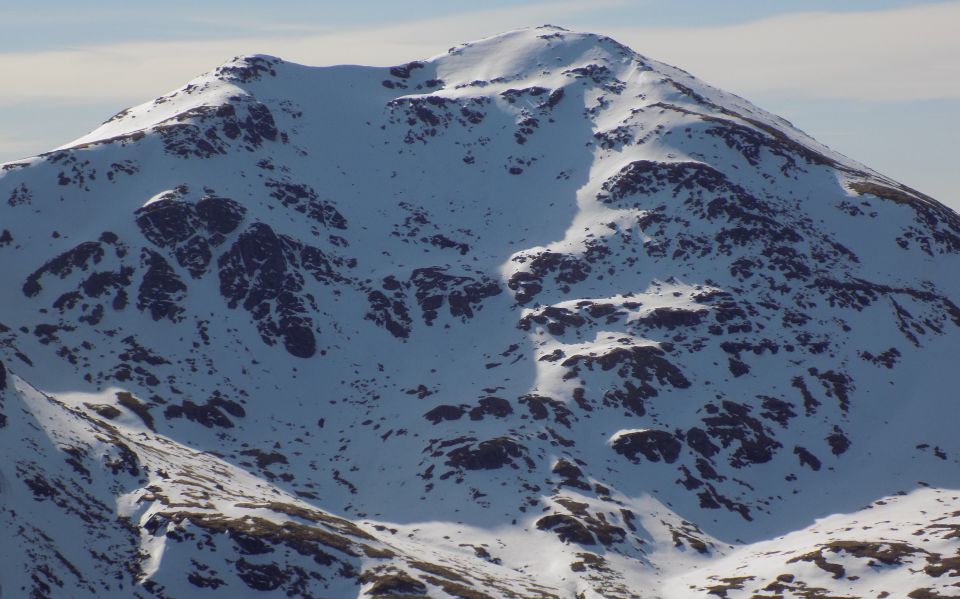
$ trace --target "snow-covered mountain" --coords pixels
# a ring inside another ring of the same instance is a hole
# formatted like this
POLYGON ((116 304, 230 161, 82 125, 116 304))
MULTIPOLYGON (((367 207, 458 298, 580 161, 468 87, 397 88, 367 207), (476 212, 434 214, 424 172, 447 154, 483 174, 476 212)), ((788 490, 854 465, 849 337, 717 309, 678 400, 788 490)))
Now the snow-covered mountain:
POLYGON ((604 37, 545 26, 456 46, 438 57, 394 67, 305 67, 266 56, 241 56, 159 99, 124 111, 84 138, 47 154, 0 167, 0 445, 6 457, 0 465, 0 591, 3 597, 519 597, 928 598, 960 596, 960 437, 960 372, 960 217, 946 207, 819 144, 779 118, 604 37))

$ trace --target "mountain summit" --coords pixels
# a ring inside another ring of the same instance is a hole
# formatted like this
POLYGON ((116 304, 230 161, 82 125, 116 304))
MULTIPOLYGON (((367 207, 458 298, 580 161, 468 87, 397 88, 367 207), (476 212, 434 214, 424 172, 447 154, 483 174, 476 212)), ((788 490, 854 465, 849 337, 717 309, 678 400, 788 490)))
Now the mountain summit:
POLYGON ((609 38, 544 26, 456 46, 443 55, 393 67, 307 67, 260 55, 235 59, 168 95, 120 113, 88 135, 54 151, 0 169, 0 448, 0 520, 8 533, 0 551, 0 589, 5 597, 309 597, 626 598, 947 597, 960 573, 960 502, 957 495, 960 325, 960 217, 939 203, 822 146, 784 121, 673 67, 645 58, 609 38))

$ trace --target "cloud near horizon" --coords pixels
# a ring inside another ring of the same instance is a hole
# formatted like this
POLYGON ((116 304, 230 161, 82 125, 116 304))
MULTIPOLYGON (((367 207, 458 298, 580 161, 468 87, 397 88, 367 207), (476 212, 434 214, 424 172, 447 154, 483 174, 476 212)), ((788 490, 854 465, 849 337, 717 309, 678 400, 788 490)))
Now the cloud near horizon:
POLYGON ((960 99, 960 35, 956 32, 960 18, 960 2, 891 10, 848 13, 795 13, 732 26, 692 28, 611 28, 608 34, 640 52, 681 67, 706 80, 734 92, 748 94, 792 94, 814 98, 880 101, 960 99))
MULTIPOLYGON (((902 9, 845 13, 797 13, 730 26, 679 28, 578 26, 597 6, 597 2, 575 1, 464 13, 458 15, 343 31, 319 31, 284 35, 246 36, 206 40, 151 41, 94 45, 51 51, 0 54, 0 71, 6 75, 0 106, 34 101, 121 102, 139 103, 161 95, 238 54, 267 53, 305 64, 324 65, 346 63, 389 65, 436 55, 458 43, 549 20, 573 29, 587 29, 613 37, 643 54, 685 69, 715 85, 748 97, 752 94, 790 94, 804 97, 886 101, 960 98, 960 40, 955 25, 960 22, 960 3, 932 4, 902 9)), ((621 0, 606 0, 609 6, 623 6, 621 0)))

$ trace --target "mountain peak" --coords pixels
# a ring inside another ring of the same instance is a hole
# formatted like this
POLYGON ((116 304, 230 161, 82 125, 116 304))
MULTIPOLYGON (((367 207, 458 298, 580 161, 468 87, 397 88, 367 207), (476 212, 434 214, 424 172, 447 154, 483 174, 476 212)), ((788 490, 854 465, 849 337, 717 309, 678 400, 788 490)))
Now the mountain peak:
MULTIPOLYGON (((497 77, 508 78, 527 78, 545 75, 554 71, 580 67, 594 63, 603 63, 608 65, 635 62, 642 67, 642 58, 624 46, 607 37, 588 33, 580 33, 550 26, 518 29, 488 38, 455 46, 446 53, 431 60, 439 65, 440 70, 445 72, 458 71, 458 78, 466 79, 472 75, 479 80, 489 80, 497 77)), ((456 83, 470 83, 467 79, 456 83)))
POLYGON ((170 94, 125 111, 80 141, 0 171, 0 384, 1 522, 14 534, 0 551, 0 585, 36 596, 172 597, 221 592, 231 596, 636 597, 928 595, 948 591, 960 545, 953 494, 957 455, 954 359, 960 349, 960 217, 936 201, 832 152, 771 114, 603 37, 549 27, 518 30, 458 46, 433 58, 387 67, 308 67, 261 55, 237 57, 170 94))

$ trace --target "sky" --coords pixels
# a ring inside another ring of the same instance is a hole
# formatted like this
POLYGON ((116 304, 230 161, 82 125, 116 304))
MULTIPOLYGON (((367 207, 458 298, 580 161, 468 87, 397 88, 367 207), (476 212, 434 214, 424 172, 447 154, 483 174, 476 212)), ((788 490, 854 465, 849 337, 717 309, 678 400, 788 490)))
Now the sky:
POLYGON ((0 162, 26 157, 60 146, 92 130, 118 111, 166 93, 239 54, 266 53, 308 65, 353 63, 386 66, 434 56, 457 44, 512 29, 548 23, 608 35, 649 57, 671 64, 785 118, 826 145, 960 210, 960 151, 960 0, 927 1, 885 0, 486 0, 482 3, 453 0, 355 0, 351 2, 320 0, 167 0, 163 3, 111 0, 83 3, 72 0, 47 0, 36 3, 0 1, 0 162))

